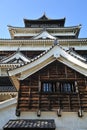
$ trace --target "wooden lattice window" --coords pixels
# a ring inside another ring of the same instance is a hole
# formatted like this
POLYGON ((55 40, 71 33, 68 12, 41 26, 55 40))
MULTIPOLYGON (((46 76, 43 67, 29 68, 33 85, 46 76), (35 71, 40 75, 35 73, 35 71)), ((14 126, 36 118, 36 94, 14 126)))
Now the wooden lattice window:
POLYGON ((50 81, 46 82, 42 82, 41 87, 41 91, 44 92, 75 92, 76 91, 75 87, 75 83, 73 82, 56 82, 58 81, 54 82, 48 82, 50 81))
POLYGON ((75 92, 76 90, 75 91, 75 86, 73 82, 61 82, 60 85, 60 91, 63 92, 75 92))

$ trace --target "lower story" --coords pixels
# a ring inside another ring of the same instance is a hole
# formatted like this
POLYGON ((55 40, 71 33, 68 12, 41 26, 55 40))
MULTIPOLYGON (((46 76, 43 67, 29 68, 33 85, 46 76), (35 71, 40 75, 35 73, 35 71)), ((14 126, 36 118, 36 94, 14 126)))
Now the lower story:
POLYGON ((22 120, 20 119, 25 120, 25 119, 28 120, 26 119, 31 120, 54 120, 56 128, 55 126, 55 130, 86 130, 87 128, 87 112, 83 112, 83 115, 81 119, 78 115, 78 112, 61 112, 61 116, 60 117, 58 116, 56 111, 54 112, 49 112, 51 111, 45 112, 41 112, 41 116, 39 118, 37 115, 37 111, 29 112, 21 112, 21 116, 19 117, 18 117, 15 115, 16 103, 12 104, 12 105, 10 104, 9 106, 1 108, 0 111, 0 130, 3 130, 4 127, 7 122, 11 120, 22 120))

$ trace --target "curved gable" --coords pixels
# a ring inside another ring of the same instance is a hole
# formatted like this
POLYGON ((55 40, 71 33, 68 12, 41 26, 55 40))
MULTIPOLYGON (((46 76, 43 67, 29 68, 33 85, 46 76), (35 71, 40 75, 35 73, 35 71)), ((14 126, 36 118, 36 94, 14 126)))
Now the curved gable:
POLYGON ((87 76, 87 62, 82 60, 79 58, 73 55, 72 55, 66 51, 58 45, 56 45, 54 46, 46 52, 45 52, 41 54, 37 57, 31 60, 30 63, 27 64, 13 70, 11 70, 7 73, 9 73, 9 76, 17 75, 21 75, 17 77, 21 80, 22 80, 29 76, 38 71, 49 64, 56 60, 57 60, 63 63, 71 68, 72 68, 78 72, 79 72, 84 75, 87 76))

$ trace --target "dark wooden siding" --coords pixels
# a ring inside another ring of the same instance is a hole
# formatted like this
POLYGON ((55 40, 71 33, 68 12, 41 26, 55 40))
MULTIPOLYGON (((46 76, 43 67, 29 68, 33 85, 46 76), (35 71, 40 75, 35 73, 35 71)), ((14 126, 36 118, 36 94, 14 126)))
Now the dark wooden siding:
POLYGON ((41 109, 39 110, 45 111, 49 111, 47 110, 53 111, 59 109, 57 108, 61 108, 64 111, 78 111, 79 108, 81 108, 85 111, 87 111, 87 78, 74 70, 61 63, 57 61, 56 61, 45 67, 36 73, 30 76, 26 79, 20 82, 20 86, 19 93, 18 101, 17 110, 22 111, 31 111, 41 109), (74 83, 75 89, 75 91, 71 92, 65 92, 57 91, 57 90, 54 92, 44 92, 41 90, 41 86, 43 82, 49 82, 54 83, 58 82, 60 83, 65 82, 74 83), (78 91, 77 89, 78 87, 78 91))

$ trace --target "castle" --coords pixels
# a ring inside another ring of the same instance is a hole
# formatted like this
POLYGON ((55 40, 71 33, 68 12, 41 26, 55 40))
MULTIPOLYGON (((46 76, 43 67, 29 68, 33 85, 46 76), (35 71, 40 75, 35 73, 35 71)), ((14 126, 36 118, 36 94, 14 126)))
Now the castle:
MULTIPOLYGON (((12 39, 0 39, 0 86, 1 92, 0 90, 0 95, 4 95, 4 105, 10 103, 9 110, 12 106, 12 118, 16 120, 11 124, 8 122, 4 128, 4 130, 10 128, 12 129, 14 125, 16 129, 18 120, 20 125, 18 128, 23 124, 23 120, 26 122, 28 121, 23 119, 33 120, 46 121, 49 125, 54 120, 55 125, 46 128, 52 129, 51 128, 58 130, 65 129, 79 129, 81 128, 85 130, 87 126, 85 123, 87 120, 86 114, 87 116, 87 38, 78 38, 81 27, 81 24, 74 26, 66 27, 65 22, 66 18, 56 19, 52 19, 48 18, 44 13, 43 16, 37 19, 24 19, 24 23, 25 27, 20 27, 8 26, 9 31, 12 39), (5 100, 5 98, 8 94, 8 101, 5 100), (81 119, 84 121, 81 123, 81 119), (75 122, 79 122, 76 125, 75 122)), ((1 101, 1 110, 3 106, 1 101)), ((4 124, 7 122, 7 117, 4 124)), ((8 119, 11 123, 10 117, 8 119)), ((44 123, 44 130, 46 126, 44 123)), ((6 111, 3 109, 4 113, 6 111)), ((25 124, 23 127, 25 128, 25 124)))

